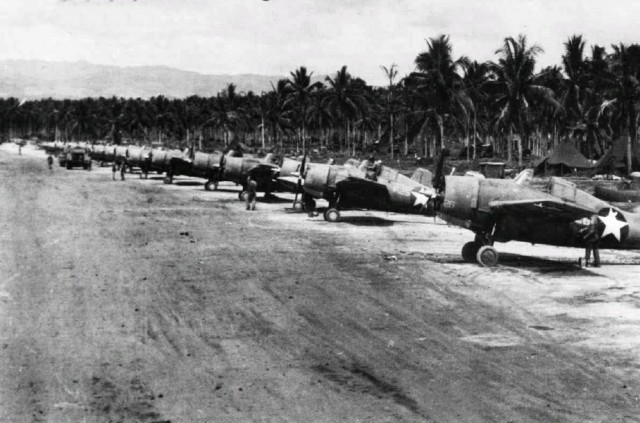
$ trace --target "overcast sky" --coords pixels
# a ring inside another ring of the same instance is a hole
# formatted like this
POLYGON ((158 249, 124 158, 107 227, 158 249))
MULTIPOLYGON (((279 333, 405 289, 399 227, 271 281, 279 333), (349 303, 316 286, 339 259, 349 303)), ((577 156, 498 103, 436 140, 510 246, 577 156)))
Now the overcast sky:
POLYGON ((494 53, 504 38, 522 33, 545 50, 539 60, 542 65, 559 64, 564 42, 573 33, 583 34, 589 45, 640 42, 640 1, 630 0, 260 0, 0 0, 0 59, 35 59, 65 61, 84 61, 122 66, 143 65, 162 65, 205 73, 284 75, 303 65, 316 74, 331 74, 346 64, 352 74, 361 77, 371 84, 384 84, 384 76, 380 65, 398 64, 400 76, 412 72, 415 56, 426 48, 425 39, 442 34, 450 35, 456 57, 464 55, 479 61, 495 59, 494 53))

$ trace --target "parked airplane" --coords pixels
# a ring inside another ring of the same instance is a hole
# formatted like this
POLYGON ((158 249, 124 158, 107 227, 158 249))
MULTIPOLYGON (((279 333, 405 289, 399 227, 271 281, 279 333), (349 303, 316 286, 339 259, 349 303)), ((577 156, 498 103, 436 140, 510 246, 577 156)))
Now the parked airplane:
POLYGON ((378 162, 374 165, 368 161, 358 162, 347 165, 335 165, 311 163, 307 164, 305 158, 300 166, 301 172, 297 178, 290 177, 278 177, 278 181, 292 186, 294 180, 299 188, 295 193, 302 192, 302 200, 305 210, 311 212, 315 210, 317 198, 329 201, 329 207, 324 213, 325 220, 332 222, 340 222, 342 209, 366 209, 407 213, 427 213, 428 201, 435 191, 429 186, 432 173, 424 169, 417 169, 411 178, 401 174, 396 170, 382 165, 378 162))
POLYGON ((226 154, 215 152, 210 154, 201 152, 195 152, 189 157, 171 157, 169 169, 164 183, 171 183, 174 176, 185 175, 203 178, 207 180, 205 184, 205 190, 217 190, 219 181, 230 181, 242 186, 242 191, 238 194, 241 200, 245 200, 247 179, 250 175, 256 181, 258 186, 257 190, 268 196, 274 189, 273 178, 280 168, 275 162, 274 154, 269 154, 263 158, 258 158, 247 156, 236 157, 232 150, 226 154))
POLYGON ((485 266, 495 266, 500 256, 494 246, 495 242, 519 241, 556 246, 585 247, 584 241, 579 234, 579 229, 590 223, 592 216, 597 215, 597 230, 600 248, 619 249, 640 249, 640 215, 624 211, 577 188, 575 184, 560 178, 551 178, 548 193, 527 186, 527 177, 519 180, 484 179, 462 176, 443 176, 443 161, 441 157, 434 178, 435 194, 431 201, 439 216, 449 223, 466 228, 475 233, 475 240, 463 245, 462 256, 468 262, 476 261, 485 266))

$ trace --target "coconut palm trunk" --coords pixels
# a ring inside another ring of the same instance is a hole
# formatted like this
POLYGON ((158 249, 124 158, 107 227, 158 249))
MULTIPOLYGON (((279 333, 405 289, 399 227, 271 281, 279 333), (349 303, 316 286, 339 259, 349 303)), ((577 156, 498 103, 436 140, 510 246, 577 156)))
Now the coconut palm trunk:
POLYGON ((390 126, 389 135, 390 153, 390 157, 392 161, 394 158, 394 151, 393 136, 394 122, 394 118, 393 113, 390 113, 390 126))

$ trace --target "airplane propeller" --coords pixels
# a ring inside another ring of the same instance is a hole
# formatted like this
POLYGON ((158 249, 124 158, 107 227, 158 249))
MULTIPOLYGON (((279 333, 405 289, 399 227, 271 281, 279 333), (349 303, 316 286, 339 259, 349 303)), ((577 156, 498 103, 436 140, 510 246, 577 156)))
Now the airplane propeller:
POLYGON ((222 174, 223 171, 226 163, 226 157, 223 151, 220 158, 219 165, 220 173, 222 174))
POLYGON ((435 191, 429 199, 428 202, 427 208, 432 210, 437 213, 443 200, 443 195, 446 187, 445 183, 444 164, 446 150, 443 150, 440 155, 437 162, 434 176, 432 180, 432 186, 435 191))
POLYGON ((435 174, 433 180, 433 186, 438 193, 444 191, 445 187, 444 163, 445 157, 445 150, 443 150, 439 156, 438 161, 436 165, 435 174))
POLYGON ((296 187, 293 205, 294 210, 296 208, 296 204, 298 200, 298 196, 302 191, 302 185, 304 180, 306 167, 307 156, 306 152, 303 157, 302 161, 300 165, 296 187))

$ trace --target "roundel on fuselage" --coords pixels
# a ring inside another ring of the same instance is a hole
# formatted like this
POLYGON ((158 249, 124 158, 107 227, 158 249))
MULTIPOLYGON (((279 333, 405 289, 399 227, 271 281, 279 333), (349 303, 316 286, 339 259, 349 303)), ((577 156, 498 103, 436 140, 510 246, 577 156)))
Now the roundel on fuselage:
POLYGON ((602 208, 597 215, 598 220, 597 231, 600 239, 611 238, 611 237, 615 239, 619 242, 621 242, 627 238, 629 234, 629 226, 623 214, 620 212, 612 208, 602 208))

